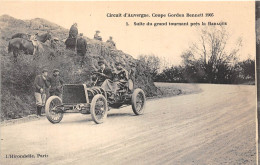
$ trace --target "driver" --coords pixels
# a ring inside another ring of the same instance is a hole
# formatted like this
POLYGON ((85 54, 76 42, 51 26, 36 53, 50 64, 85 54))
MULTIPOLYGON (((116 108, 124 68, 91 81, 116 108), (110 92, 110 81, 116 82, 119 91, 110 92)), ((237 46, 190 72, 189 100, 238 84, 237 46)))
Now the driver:
POLYGON ((96 77, 92 77, 94 78, 91 80, 96 81, 95 85, 100 86, 101 86, 106 79, 112 80, 112 71, 110 69, 106 68, 106 66, 104 60, 100 60, 99 62, 98 60, 99 69, 96 73, 97 75, 96 77))
POLYGON ((101 87, 109 94, 111 99, 112 99, 116 96, 117 92, 120 88, 120 87, 125 85, 125 84, 128 80, 128 74, 127 70, 123 68, 122 64, 118 62, 115 63, 116 69, 113 73, 114 74, 110 76, 103 74, 105 75, 103 75, 102 68, 104 68, 104 67, 102 63, 103 62, 99 62, 100 66, 100 68, 99 72, 102 73, 102 74, 99 74, 99 76, 100 78, 100 75, 104 77, 103 78, 105 79, 99 79, 102 81, 97 81, 96 79, 97 83, 96 84, 98 85, 102 84, 101 87))

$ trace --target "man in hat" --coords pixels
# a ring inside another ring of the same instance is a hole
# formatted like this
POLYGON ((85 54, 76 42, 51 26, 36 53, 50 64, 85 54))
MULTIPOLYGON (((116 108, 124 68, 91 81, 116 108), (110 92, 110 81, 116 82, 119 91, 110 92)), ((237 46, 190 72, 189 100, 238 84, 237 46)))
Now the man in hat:
POLYGON ((87 43, 86 39, 83 38, 83 33, 80 33, 80 36, 77 40, 77 54, 81 59, 80 58, 80 63, 81 67, 83 66, 86 53, 87 49, 87 43))
POLYGON ((64 82, 63 81, 59 74, 60 73, 58 69, 54 69, 53 71, 53 75, 49 78, 50 87, 49 94, 50 92, 50 96, 56 95, 57 96, 61 97, 62 90, 62 86, 64 82))
POLYGON ((31 40, 34 47, 33 54, 34 56, 36 52, 37 49, 38 51, 39 44, 37 38, 38 37, 38 33, 33 34, 35 35, 31 35, 30 40, 31 40))
POLYGON ((101 31, 97 30, 95 36, 94 34, 94 39, 97 40, 102 41, 102 37, 98 35, 101 33, 99 32, 101 31))
POLYGON ((112 78, 112 72, 108 67, 107 69, 104 61, 105 60, 99 60, 98 62, 99 68, 98 72, 95 73, 97 73, 97 77, 93 77, 93 79, 91 80, 96 81, 96 85, 99 86, 103 85, 103 84, 106 80, 110 80, 111 82, 112 78))
POLYGON ((113 41, 113 37, 111 35, 108 40, 105 42, 107 43, 111 46, 109 47, 116 47, 116 43, 113 41))
POLYGON ((77 23, 74 23, 71 27, 69 31, 69 38, 77 38, 78 32, 77 23))
POLYGON ((43 69, 42 74, 36 76, 35 80, 34 81, 35 95, 37 110, 36 112, 37 116, 41 116, 41 112, 42 108, 45 104, 46 98, 46 90, 49 86, 49 84, 47 80, 48 72, 46 69, 43 69))
POLYGON ((111 46, 109 47, 116 47, 116 45, 114 41, 113 40, 112 36, 111 36, 108 38, 110 39, 105 42, 107 43, 111 46))

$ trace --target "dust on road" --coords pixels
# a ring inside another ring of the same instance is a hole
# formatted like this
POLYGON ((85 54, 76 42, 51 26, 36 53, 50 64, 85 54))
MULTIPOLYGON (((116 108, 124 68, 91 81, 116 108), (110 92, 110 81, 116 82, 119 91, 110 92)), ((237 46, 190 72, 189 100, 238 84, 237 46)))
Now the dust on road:
POLYGON ((255 86, 229 85, 213 85, 201 84, 197 86, 204 91, 200 93, 173 97, 153 100, 148 101, 146 107, 144 115, 138 116, 134 116, 130 106, 117 110, 111 110, 105 123, 97 125, 92 121, 90 115, 72 114, 65 115, 61 123, 52 125, 47 119, 18 124, 5 126, 1 126, 1 164, 7 165, 16 164, 96 164, 210 164, 256 164, 256 99, 255 86), (26 154, 31 154, 36 156, 36 158, 20 158, 12 159, 5 157, 11 154, 21 155, 26 154), (37 158, 37 154, 48 155, 48 157, 41 157, 37 158))

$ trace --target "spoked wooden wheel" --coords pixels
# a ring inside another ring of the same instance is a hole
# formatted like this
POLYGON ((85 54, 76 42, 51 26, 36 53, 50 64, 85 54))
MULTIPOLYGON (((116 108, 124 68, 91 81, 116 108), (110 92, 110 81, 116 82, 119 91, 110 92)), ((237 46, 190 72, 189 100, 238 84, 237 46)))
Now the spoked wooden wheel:
POLYGON ((60 98, 57 96, 52 96, 47 100, 45 108, 46 116, 49 121, 54 124, 57 123, 58 123, 62 120, 63 116, 63 113, 59 106, 63 104, 62 103, 61 98, 60 98))
POLYGON ((140 115, 144 113, 144 108, 146 100, 144 91, 142 89, 138 88, 136 89, 135 89, 132 95, 132 107, 133 111, 136 115, 140 115))
POLYGON ((107 116, 108 106, 106 98, 101 94, 97 94, 99 95, 95 95, 94 98, 93 98, 91 103, 90 110, 92 118, 96 124, 98 124, 103 123, 107 116))

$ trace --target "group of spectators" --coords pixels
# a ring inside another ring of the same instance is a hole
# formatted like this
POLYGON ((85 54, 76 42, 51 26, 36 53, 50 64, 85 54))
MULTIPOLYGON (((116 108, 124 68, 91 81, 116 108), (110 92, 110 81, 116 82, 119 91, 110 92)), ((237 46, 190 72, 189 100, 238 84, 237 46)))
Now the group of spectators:
MULTIPOLYGON (((69 38, 76 39, 76 47, 77 55, 81 58, 80 60, 80 64, 82 67, 84 63, 87 50, 87 42, 85 38, 83 37, 83 33, 80 33, 78 37, 78 27, 77 23, 74 23, 71 27, 69 31, 69 38)), ((115 48, 116 46, 115 41, 114 43, 113 38, 111 35, 108 40, 106 42, 109 46, 111 48, 115 48)), ((98 29, 94 35, 94 39, 100 41, 102 41, 102 37, 100 36, 100 32, 98 29)))
POLYGON ((46 100, 46 94, 49 89, 49 91, 50 96, 51 96, 55 95, 61 97, 63 81, 59 74, 61 72, 57 69, 54 69, 53 72, 54 73, 50 76, 48 76, 48 71, 47 69, 43 69, 41 74, 36 76, 36 77, 34 81, 35 96, 36 102, 36 114, 37 116, 41 116, 41 112, 43 107, 44 107, 46 100))
MULTIPOLYGON (((116 47, 116 45, 114 41, 113 42, 113 38, 111 35, 108 40, 105 42, 108 43, 110 47, 116 47)), ((94 36, 94 39, 97 40, 102 41, 102 37, 98 34, 100 34, 100 32, 101 31, 97 30, 94 36)))

